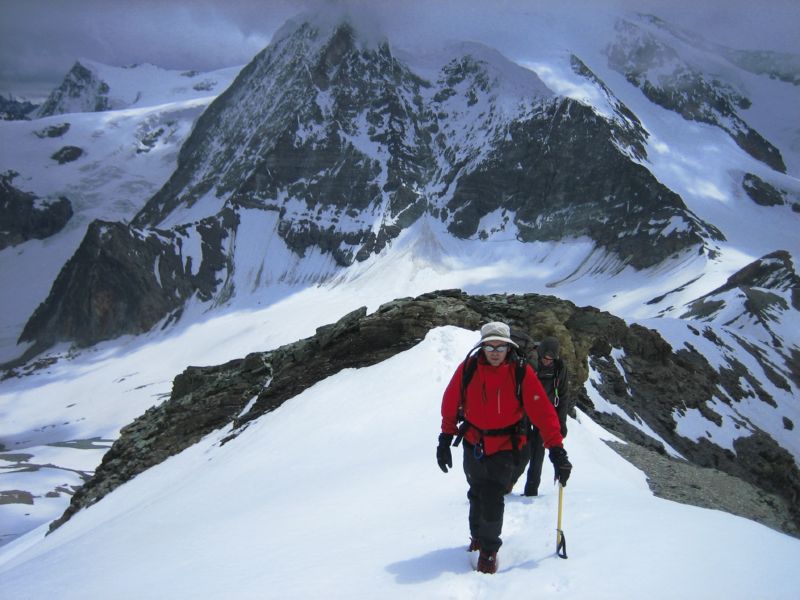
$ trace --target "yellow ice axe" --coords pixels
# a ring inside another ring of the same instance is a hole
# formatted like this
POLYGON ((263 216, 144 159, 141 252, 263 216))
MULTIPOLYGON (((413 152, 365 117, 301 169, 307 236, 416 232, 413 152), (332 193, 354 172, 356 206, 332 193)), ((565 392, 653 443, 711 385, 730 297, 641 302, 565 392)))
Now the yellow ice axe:
POLYGON ((559 484, 558 516, 557 529, 557 538, 556 540, 557 544, 556 553, 560 558, 567 559, 566 548, 566 542, 564 534, 561 528, 563 505, 563 485, 559 484))

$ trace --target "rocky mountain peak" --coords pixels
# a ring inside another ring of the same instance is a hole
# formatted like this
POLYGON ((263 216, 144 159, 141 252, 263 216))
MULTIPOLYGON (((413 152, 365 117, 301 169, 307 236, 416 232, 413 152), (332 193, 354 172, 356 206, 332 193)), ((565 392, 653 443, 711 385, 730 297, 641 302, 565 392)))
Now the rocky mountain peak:
POLYGON ((76 61, 61 83, 50 95, 37 111, 37 117, 42 117, 75 112, 97 112, 109 110, 113 107, 109 97, 109 85, 99 77, 97 73, 89 66, 84 65, 81 61, 76 61))
MULTIPOLYGON (((787 330, 785 323, 793 322, 794 316, 800 308, 800 280, 790 254, 785 251, 776 251, 752 262, 735 273, 720 287, 688 304, 682 318, 718 324, 755 361, 771 383, 781 392, 791 392, 793 386, 800 386, 800 348, 793 338, 794 332, 787 330)), ((758 398, 773 407, 778 404, 741 360, 733 358, 732 353, 729 359, 731 364, 730 375, 748 382, 758 398)), ((741 391, 733 396, 739 398, 750 397, 752 393, 741 391)), ((705 334, 716 341, 721 341, 707 329, 705 334)))

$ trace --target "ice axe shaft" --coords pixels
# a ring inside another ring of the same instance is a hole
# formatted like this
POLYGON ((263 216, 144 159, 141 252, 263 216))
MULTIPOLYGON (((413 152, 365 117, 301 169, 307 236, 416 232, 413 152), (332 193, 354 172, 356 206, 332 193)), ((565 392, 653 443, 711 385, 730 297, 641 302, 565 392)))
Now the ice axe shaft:
POLYGON ((564 534, 562 530, 563 495, 563 486, 560 482, 558 485, 559 489, 558 510, 557 528, 556 551, 557 554, 560 558, 567 559, 566 546, 566 542, 564 534))

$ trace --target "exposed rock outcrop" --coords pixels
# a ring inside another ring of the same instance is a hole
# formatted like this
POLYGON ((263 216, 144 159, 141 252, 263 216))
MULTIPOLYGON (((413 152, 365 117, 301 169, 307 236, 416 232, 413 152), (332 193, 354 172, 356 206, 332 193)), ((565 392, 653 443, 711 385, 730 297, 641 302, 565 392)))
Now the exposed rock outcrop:
MULTIPOLYGON (((800 352, 785 324, 794 322, 793 315, 800 310, 800 278, 795 269, 790 252, 776 251, 752 262, 733 275, 721 286, 687 305, 688 309, 682 317, 700 321, 715 322, 731 332, 737 338, 738 344, 759 363, 770 381, 781 390, 791 391, 790 381, 796 386, 800 386, 800 352), (758 346, 759 341, 767 343, 774 354, 783 359, 786 369, 780 369, 774 362, 776 356, 769 356, 758 346)), ((729 369, 723 370, 723 383, 727 382, 726 389, 733 398, 740 399, 755 394, 761 400, 774 406, 776 401, 764 390, 762 385, 739 360, 730 360, 729 369), (744 390, 741 384, 743 380, 748 382, 744 390)), ((713 337, 717 346, 722 345, 709 328, 702 335, 713 337)))
POLYGON ((72 206, 69 200, 63 196, 54 200, 42 199, 30 193, 24 192, 13 186, 14 173, 7 173, 0 176, 0 250, 10 246, 14 246, 31 239, 44 239, 55 234, 62 229, 73 215, 72 206))
POLYGON ((224 212, 217 218, 208 219, 189 227, 169 231, 151 230, 141 231, 117 222, 93 221, 77 251, 62 268, 48 296, 28 321, 20 337, 20 342, 34 341, 42 348, 61 340, 70 340, 81 346, 90 345, 98 340, 127 333, 141 333, 147 331, 163 319, 177 316, 185 301, 195 293, 201 299, 207 300, 220 283, 218 273, 228 266, 221 242, 236 219, 234 213, 224 212), (198 247, 201 253, 192 255, 189 245, 198 247))
POLYGON ((751 173, 746 173, 743 178, 742 187, 750 198, 756 203, 762 206, 777 206, 787 204, 783 193, 756 175, 751 173))
POLYGON ((85 154, 84 150, 75 146, 64 146, 55 152, 51 157, 54 160, 60 164, 64 164, 75 161, 85 154))

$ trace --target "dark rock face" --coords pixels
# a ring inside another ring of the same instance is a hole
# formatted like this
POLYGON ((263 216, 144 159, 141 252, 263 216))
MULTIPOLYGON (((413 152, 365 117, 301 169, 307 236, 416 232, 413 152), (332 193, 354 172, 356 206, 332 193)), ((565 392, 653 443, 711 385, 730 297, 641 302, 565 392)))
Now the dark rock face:
MULTIPOLYGON (((781 291, 791 291, 800 287, 800 277, 795 271, 791 255, 785 251, 775 251, 749 264, 733 275, 721 286, 706 296, 713 296, 738 287, 763 288, 781 291)), ((793 304, 795 309, 800 310, 800 305, 793 304)))
MULTIPOLYGON (((213 189, 218 197, 230 197, 230 205, 264 208, 287 216, 281 221, 280 234, 299 255, 314 243, 329 248, 366 239, 363 225, 352 237, 322 229, 313 215, 319 210, 332 210, 334 218, 344 219, 348 213, 355 215, 379 201, 382 191, 376 180, 380 169, 378 162, 358 148, 348 139, 358 131, 353 119, 367 109, 367 122, 382 123, 387 107, 394 104, 400 113, 415 112, 403 96, 414 96, 420 83, 391 56, 387 45, 373 50, 360 49, 349 26, 340 26, 320 49, 315 46, 319 32, 307 25, 263 51, 242 72, 236 82, 212 104, 199 120, 181 151, 178 171, 134 220, 138 226, 154 225, 178 205, 192 206, 198 198, 213 189), (289 216, 279 197, 285 191, 305 205, 305 211, 289 216), (330 113, 322 112, 320 94, 328 98, 330 113)), ((376 128, 371 141, 383 142, 376 128)))
POLYGON ((632 157, 639 159, 647 159, 647 153, 645 144, 650 134, 645 130, 640 121, 613 93, 608 87, 579 57, 572 55, 570 59, 572 70, 577 74, 585 78, 595 85, 603 94, 618 118, 608 122, 614 133, 614 139, 618 141, 621 147, 629 149, 632 157))
POLYGON ((84 155, 83 149, 75 146, 64 146, 54 153, 51 158, 61 164, 65 164, 69 162, 72 162, 84 155))
POLYGON ((786 202, 782 193, 774 187, 757 176, 751 173, 748 173, 743 176, 742 186, 745 191, 753 201, 762 206, 776 206, 785 204, 786 202))
MULTIPOLYGON (((622 320, 591 307, 580 308, 569 302, 537 294, 470 296, 455 289, 395 300, 367 316, 365 308, 353 312, 334 324, 319 328, 314 336, 267 352, 258 352, 216 367, 190 367, 175 379, 170 399, 150 410, 122 430, 121 437, 107 453, 92 479, 74 495, 70 508, 50 528, 57 527, 82 508, 95 503, 122 483, 200 440, 204 435, 232 423, 233 430, 223 443, 239 435, 252 422, 319 381, 344 369, 370 366, 416 345, 434 326, 453 325, 475 330, 488 320, 502 320, 531 332, 536 340, 552 334, 561 340, 562 354, 570 365, 570 388, 577 391, 576 404, 598 422, 632 443, 643 442, 646 436, 616 416, 596 410, 584 387, 591 368, 598 377, 595 387, 604 398, 639 418, 693 463, 708 466, 740 478, 777 497, 789 507, 780 529, 796 535, 800 532, 800 515, 797 500, 800 489, 800 474, 791 456, 758 428, 736 442, 737 456, 704 440, 700 444, 677 435, 673 412, 695 407, 713 420, 714 415, 706 403, 719 394, 720 377, 699 353, 684 349, 676 353, 656 332, 637 326, 628 327, 622 320), (624 352, 622 360, 612 360, 612 349, 624 352), (253 398, 257 398, 245 414, 241 413, 253 398)), ((646 445, 659 453, 665 449, 649 437, 646 445)))
POLYGON ((779 150, 748 124, 738 113, 750 107, 751 101, 731 86, 684 60, 675 49, 630 21, 619 20, 616 27, 619 38, 607 48, 609 66, 625 76, 629 82, 638 87, 653 102, 680 115, 685 119, 710 124, 724 129, 744 151, 778 171, 785 173, 786 167, 779 150), (656 77, 652 76, 656 72, 660 74, 656 77))
POLYGON ((459 237, 470 237, 478 233, 479 219, 500 208, 516 213, 515 222, 523 241, 552 241, 586 235, 619 257, 622 263, 638 268, 650 267, 692 246, 702 246, 704 238, 722 239, 721 233, 690 214, 680 197, 658 182, 647 169, 615 150, 615 133, 606 121, 597 117, 592 109, 573 100, 563 99, 545 105, 529 120, 510 125, 507 137, 475 170, 461 177, 447 206, 454 213, 450 231, 459 237), (686 229, 672 227, 673 218, 686 223, 686 229), (651 243, 657 231, 658 244, 651 243))
POLYGON ((53 342, 60 339, 73 339, 80 345, 89 343, 96 338, 98 332, 132 326, 149 328, 176 307, 180 296, 186 297, 187 291, 181 284, 184 267, 176 251, 170 252, 156 235, 144 236, 117 223, 95 221, 90 225, 86 236, 73 257, 66 263, 56 280, 48 298, 34 313, 22 333, 20 341, 36 340, 53 342), (162 277, 160 286, 156 270, 156 266, 162 277))
POLYGON ((21 191, 12 185, 13 173, 0 174, 0 250, 10 246, 14 246, 31 239, 44 239, 60 231, 71 218, 73 213, 70 201, 66 197, 61 197, 54 201, 38 199, 35 195, 21 191))
POLYGON ((98 78, 94 72, 77 61, 60 84, 36 112, 36 117, 42 117, 73 112, 100 112, 110 109, 108 84, 98 78))
POLYGON ((235 83, 202 115, 180 153, 178 170, 135 219, 137 226, 154 225, 178 205, 192 206, 197 199, 213 189, 218 198, 229 197, 228 205, 275 211, 280 214, 278 233, 293 251, 302 257, 312 245, 329 253, 343 266, 370 256, 424 212, 426 204, 416 189, 424 183, 422 175, 432 167, 425 144, 430 137, 421 123, 420 86, 427 85, 393 57, 387 44, 371 49, 361 48, 350 26, 340 26, 320 45, 320 32, 307 23, 262 52, 244 69, 235 83), (397 224, 388 222, 374 231, 370 215, 385 201, 392 214, 404 213, 397 224), (382 161, 364 151, 353 138, 364 134, 375 147, 385 147, 389 157, 382 161), (301 206, 290 210, 282 197, 294 198, 301 206), (363 131, 357 122, 363 117, 363 131))
MULTIPOLYGON (((450 232, 459 237, 488 236, 477 228, 482 217, 499 209, 511 215, 523 241, 557 240, 569 236, 588 236, 625 263, 643 269, 708 239, 720 239, 719 232, 701 224, 686 208, 681 199, 658 182, 648 171, 630 159, 644 157, 646 133, 632 113, 616 99, 616 118, 608 121, 573 99, 526 98, 516 113, 505 115, 496 107, 498 80, 488 60, 474 47, 444 64, 436 81, 424 81, 393 55, 387 43, 372 49, 361 48, 352 28, 343 24, 316 50, 323 34, 307 23, 260 54, 203 115, 180 153, 178 170, 135 219, 136 226, 155 225, 177 206, 190 206, 209 191, 235 205, 280 211, 279 235, 301 257, 312 245, 332 254, 342 266, 368 257, 427 212, 447 222, 450 232), (486 106, 479 123, 466 122, 463 102, 469 107, 486 106), (365 134, 381 152, 369 155, 351 140, 365 134), (282 196, 304 203, 305 211, 288 211, 282 196), (379 228, 365 215, 380 210, 383 218, 379 228), (675 219, 686 226, 674 228, 675 219)), ((610 90, 575 56, 572 67, 611 96, 610 90)))
POLYGON ((93 221, 74 256, 65 264, 55 281, 48 297, 37 309, 26 324, 19 341, 35 341, 38 347, 44 348, 58 341, 73 341, 80 346, 88 346, 100 340, 128 333, 141 333, 149 330, 162 320, 178 318, 185 301, 195 293, 200 300, 208 300, 226 283, 219 275, 231 271, 230 259, 223 251, 223 241, 238 224, 237 216, 231 211, 223 211, 217 216, 177 230, 140 230, 115 222, 93 221), (186 249, 193 243, 199 243, 203 257, 193 257, 186 249))

